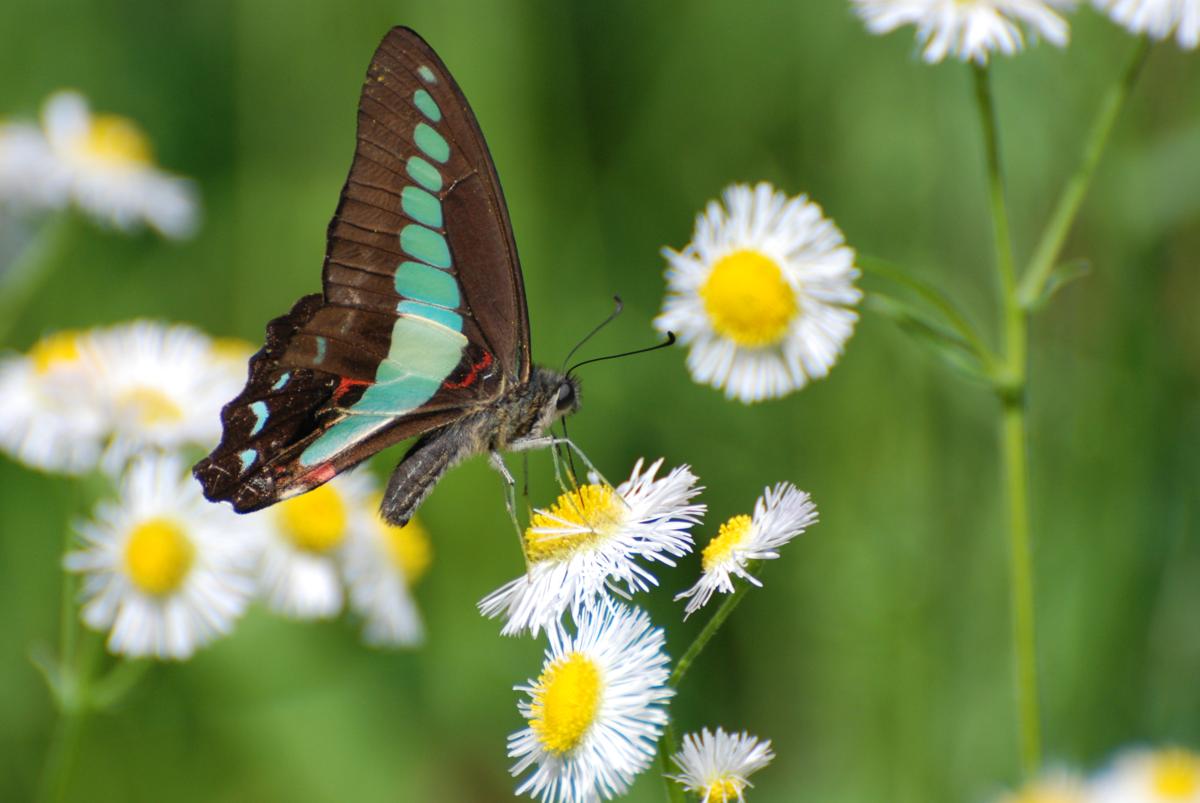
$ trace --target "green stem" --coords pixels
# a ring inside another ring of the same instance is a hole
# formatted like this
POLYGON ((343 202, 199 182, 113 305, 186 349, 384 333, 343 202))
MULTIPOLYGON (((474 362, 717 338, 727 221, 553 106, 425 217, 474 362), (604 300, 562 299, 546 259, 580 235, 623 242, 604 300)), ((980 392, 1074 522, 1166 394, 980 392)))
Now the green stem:
MULTIPOLYGON (((740 603, 753 584, 743 581, 733 593, 727 596, 678 661, 668 680, 668 685, 677 691, 684 677, 692 664, 720 628, 740 603)), ((665 776, 675 770, 670 759, 678 749, 678 743, 672 719, 665 728, 660 742, 659 757, 668 796, 672 803, 682 803, 685 799, 683 789, 676 783, 665 776)), ((757 568, 757 562, 752 562, 745 567, 748 574, 757 568)))
POLYGON ((1065 186, 1037 245, 1019 287, 1019 299, 1022 306, 1028 311, 1041 296, 1084 199, 1120 111, 1143 67, 1150 49, 1150 39, 1143 37, 1135 47, 1125 70, 1105 95, 1085 141, 1079 165, 1065 186))
POLYGON ((39 803, 59 803, 65 799, 83 730, 85 715, 83 710, 63 711, 55 728, 55 733, 47 757, 40 791, 38 797, 39 803))
POLYGON ((1028 483, 1027 426, 1025 403, 1027 352, 1027 316, 1018 299, 998 139, 998 128, 987 68, 977 66, 973 68, 976 98, 984 137, 997 270, 999 275, 1001 316, 1004 334, 1003 370, 996 387, 1002 406, 1002 452, 1004 489, 1009 508, 1008 515, 1010 565, 1010 600, 1019 740, 1022 766, 1027 777, 1036 774, 1041 762, 1033 569, 1027 494, 1028 483))
POLYGON ((856 259, 856 265, 866 272, 888 279, 911 290, 940 312, 948 323, 976 353, 986 368, 990 367, 994 358, 975 328, 949 297, 936 287, 912 275, 905 269, 889 261, 859 253, 856 259))
POLYGON ((0 342, 6 341, 22 311, 26 308, 29 300, 62 261, 58 258, 64 250, 73 228, 71 214, 64 212, 46 221, 8 268, 0 276, 0 342))

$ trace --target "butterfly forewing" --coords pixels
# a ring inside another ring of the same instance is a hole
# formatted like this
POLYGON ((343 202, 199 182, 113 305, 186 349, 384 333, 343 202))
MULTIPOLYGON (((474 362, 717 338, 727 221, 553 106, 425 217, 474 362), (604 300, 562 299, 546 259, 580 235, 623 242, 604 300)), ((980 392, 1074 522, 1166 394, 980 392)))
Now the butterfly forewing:
POLYGON ((355 156, 329 230, 321 295, 308 296, 268 327, 266 346, 252 358, 246 388, 221 413, 225 431, 220 445, 194 469, 209 498, 229 500, 241 511, 258 509, 322 483, 387 446, 448 423, 495 400, 507 386, 528 380, 530 365, 528 325, 519 263, 498 179, 474 115, 440 59, 414 32, 398 27, 387 34, 372 59, 360 98, 355 156))

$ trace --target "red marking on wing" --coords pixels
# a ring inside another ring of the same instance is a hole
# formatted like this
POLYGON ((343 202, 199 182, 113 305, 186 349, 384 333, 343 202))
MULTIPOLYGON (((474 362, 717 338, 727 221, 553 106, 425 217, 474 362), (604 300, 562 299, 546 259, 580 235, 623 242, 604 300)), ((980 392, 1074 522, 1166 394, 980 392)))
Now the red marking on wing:
POLYGON ((338 385, 333 392, 332 399, 332 403, 338 403, 343 396, 353 388, 374 384, 365 380, 358 380, 342 377, 338 385))
POLYGON ((314 487, 328 481, 334 477, 337 472, 331 463, 324 463, 309 471, 297 478, 297 483, 314 487))
POLYGON ((480 372, 486 370, 491 364, 493 359, 491 353, 484 350, 482 359, 477 363, 473 364, 469 372, 463 379, 458 382, 451 382, 447 380, 442 385, 447 388, 456 389, 467 388, 476 382, 479 376, 480 372))

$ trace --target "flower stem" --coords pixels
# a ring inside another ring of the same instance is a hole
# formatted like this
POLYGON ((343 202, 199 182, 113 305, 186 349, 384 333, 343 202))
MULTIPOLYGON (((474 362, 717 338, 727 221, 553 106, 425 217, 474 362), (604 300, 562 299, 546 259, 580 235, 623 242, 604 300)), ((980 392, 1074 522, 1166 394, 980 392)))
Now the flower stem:
POLYGON ((1022 767, 1027 777, 1037 773, 1041 760, 1033 568, 1027 494, 1028 478, 1026 401, 1027 317, 1018 297, 998 140, 998 129, 987 67, 976 66, 973 70, 976 98, 984 136, 991 212, 1000 290, 1001 317, 1004 334, 1003 369, 997 378, 996 389, 1001 402, 1003 483, 1008 506, 1010 601, 1019 741, 1022 767))
MULTIPOLYGON (((678 661, 668 680, 668 685, 677 691, 684 677, 692 664, 720 628, 740 603, 748 590, 752 587, 751 583, 743 581, 733 593, 727 596, 678 661)), ((671 756, 678 750, 678 743, 673 721, 667 724, 660 742, 659 757, 668 797, 673 803, 682 803, 685 799, 683 789, 665 776, 674 769, 671 765, 671 756)), ((751 562, 746 568, 747 573, 755 571, 757 562, 751 562)))
POLYGON ((1019 299, 1025 309, 1030 309, 1040 298, 1089 187, 1095 171, 1121 109, 1144 65, 1150 49, 1150 40, 1143 36, 1134 49, 1125 70, 1105 95, 1085 141, 1079 165, 1065 186, 1019 285, 1019 299))
POLYGON ((6 341, 22 311, 27 305, 29 300, 60 263, 59 257, 67 244, 73 227, 70 213, 63 212, 45 222, 7 269, 0 273, 0 342, 6 341))

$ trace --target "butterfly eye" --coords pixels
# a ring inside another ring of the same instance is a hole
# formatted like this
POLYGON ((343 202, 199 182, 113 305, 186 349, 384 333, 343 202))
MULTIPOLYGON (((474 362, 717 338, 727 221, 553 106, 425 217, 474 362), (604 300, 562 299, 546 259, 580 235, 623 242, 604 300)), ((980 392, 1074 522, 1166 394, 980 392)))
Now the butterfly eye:
POLYGON ((574 386, 568 381, 564 381, 559 386, 556 404, 557 410, 561 412, 568 410, 573 406, 575 395, 574 386))

